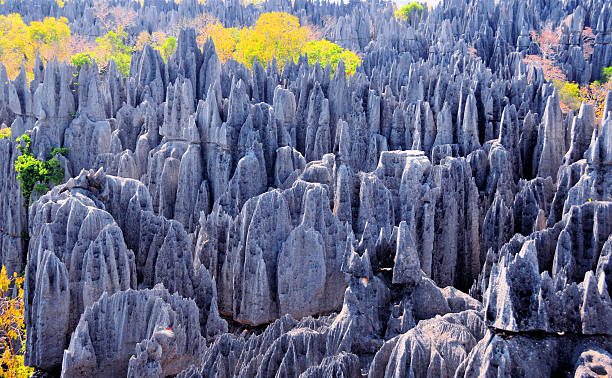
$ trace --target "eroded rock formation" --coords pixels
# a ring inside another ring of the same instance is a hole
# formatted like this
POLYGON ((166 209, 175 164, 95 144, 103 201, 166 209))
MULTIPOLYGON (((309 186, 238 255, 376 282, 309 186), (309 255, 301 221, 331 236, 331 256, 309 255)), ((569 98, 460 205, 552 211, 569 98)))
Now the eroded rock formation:
MULTIPOLYGON (((597 78, 612 58, 612 5, 606 1, 447 1, 405 21, 396 20, 391 3, 374 1, 337 4, 323 2, 270 0, 257 7, 233 1, 135 2, 120 0, 113 3, 131 7, 137 16, 129 34, 162 29, 206 11, 227 26, 251 26, 262 11, 286 11, 321 29, 324 37, 359 53, 363 64, 348 78, 343 61, 335 68, 309 64, 305 56, 279 69, 276 60, 250 69, 234 61, 221 62, 211 39, 198 46, 194 29, 180 31, 177 50, 167 62, 150 45, 133 54, 129 77, 123 78, 113 62, 100 76, 96 64, 79 68, 55 61, 36 63, 32 82, 24 71, 12 81, 0 65, 0 125, 11 126, 11 137, 0 140, 0 261, 12 272, 25 271, 26 363, 45 373, 65 376, 293 377, 508 376, 585 376, 612 375, 612 92, 608 95, 601 118, 591 103, 563 114, 559 93, 540 68, 522 59, 539 51, 530 31, 541 31, 546 25, 561 26, 560 68, 569 79, 584 84, 597 78), (64 182, 25 205, 14 169, 18 136, 29 132, 35 157, 45 157, 52 147, 68 147, 64 182), (581 36, 587 26, 596 33, 591 56, 581 36)), ((86 35, 99 35, 102 27, 94 21, 92 1, 67 2, 61 9, 54 0, 5 1, 0 12, 20 12, 28 22, 48 16, 67 16, 72 29, 86 35)))

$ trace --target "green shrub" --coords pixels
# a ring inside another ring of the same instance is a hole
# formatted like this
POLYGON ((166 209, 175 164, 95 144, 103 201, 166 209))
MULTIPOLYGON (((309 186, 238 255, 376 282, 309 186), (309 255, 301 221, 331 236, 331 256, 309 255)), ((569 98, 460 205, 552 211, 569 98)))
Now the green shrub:
POLYGON ((71 57, 71 61, 73 65, 80 68, 81 67, 85 65, 90 65, 92 64, 92 60, 90 55, 86 53, 77 53, 71 57))
POLYGON ((605 68, 603 68, 602 73, 602 78, 601 82, 604 83, 606 83, 612 80, 612 66, 605 68))
POLYGON ((120 28, 118 31, 110 31, 104 36, 96 38, 96 42, 98 46, 95 57, 97 61, 106 64, 111 60, 114 60, 120 73, 125 77, 129 76, 129 70, 133 48, 127 44, 128 38, 128 34, 120 28))
POLYGON ((166 38, 161 45, 155 47, 155 49, 159 51, 161 55, 165 62, 167 63, 171 56, 175 51, 177 47, 177 40, 175 37, 171 36, 167 38, 166 38))
POLYGON ((309 64, 315 64, 318 60, 322 67, 324 67, 329 64, 332 66, 332 74, 334 74, 339 61, 343 60, 346 72, 348 75, 352 75, 361 62, 358 56, 353 52, 338 45, 324 39, 319 41, 312 41, 307 44, 305 51, 308 55, 309 64))
POLYGON ((52 186, 60 184, 64 178, 64 171, 59 160, 55 156, 60 155, 66 156, 69 150, 66 148, 54 148, 45 161, 38 160, 33 155, 31 149, 31 140, 29 135, 25 134, 17 139, 19 143, 18 148, 21 153, 15 162, 15 171, 18 173, 17 178, 20 182, 21 189, 24 197, 26 206, 28 206, 32 192, 35 191, 41 195, 45 194, 52 186))
POLYGON ((406 21, 410 20, 415 12, 417 11, 419 19, 422 15, 423 11, 423 6, 417 2, 413 2, 409 4, 400 8, 396 13, 396 17, 406 21))
POLYGON ((10 137, 11 129, 7 127, 7 128, 0 129, 0 139, 8 139, 10 137))
POLYGON ((559 81, 555 80, 554 83, 555 88, 557 88, 558 93, 561 104, 562 109, 565 113, 570 109, 577 109, 580 107, 583 100, 578 83, 572 83, 565 81, 559 81))

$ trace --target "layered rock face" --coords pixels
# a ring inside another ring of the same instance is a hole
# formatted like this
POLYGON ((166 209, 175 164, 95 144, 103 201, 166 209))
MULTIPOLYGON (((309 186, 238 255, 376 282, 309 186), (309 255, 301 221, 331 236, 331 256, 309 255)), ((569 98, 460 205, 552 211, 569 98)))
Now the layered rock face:
MULTIPOLYGON (((279 69, 275 61, 249 69, 234 61, 220 62, 211 39, 199 47, 194 29, 180 31, 176 53, 166 62, 150 45, 132 56, 129 78, 121 77, 114 62, 100 75, 96 66, 76 68, 56 61, 36 63, 32 82, 24 71, 13 81, 0 66, 0 123, 11 127, 11 137, 0 140, 0 262, 12 272, 25 271, 26 363, 47 374, 64 376, 197 377, 357 377, 591 376, 612 375, 612 93, 608 95, 601 118, 592 103, 563 114, 559 95, 540 67, 524 64, 523 57, 539 51, 529 32, 561 24, 560 70, 580 84, 597 78, 602 67, 609 65, 612 6, 607 1, 447 1, 406 22, 395 20, 392 4, 384 2, 337 4, 302 1, 267 1, 257 7, 232 1, 135 2, 120 0, 112 4, 132 7, 137 21, 128 32, 156 31, 206 11, 228 26, 251 26, 262 11, 285 11, 320 29, 325 37, 361 54, 363 64, 348 78, 342 61, 335 68, 309 64, 305 56, 279 69), (45 157, 53 147, 68 147, 64 182, 25 205, 14 169, 18 136, 29 132, 35 157, 45 157), (586 59, 582 31, 589 26, 595 33, 594 52, 586 59)), ((1 12, 19 11, 33 20, 48 16, 68 16, 71 28, 82 34, 98 35, 100 26, 93 21, 93 2, 67 2, 63 9, 51 0, 24 1, 6 0, 1 12)))
MULTIPOLYGON (((30 239, 24 291, 28 337, 26 346, 27 364, 53 370, 60 366, 64 376, 105 376, 125 373, 131 356, 140 361, 149 352, 155 354, 159 344, 165 353, 193 353, 191 362, 196 361, 202 347, 192 347, 228 330, 227 323, 218 315, 216 286, 204 266, 195 267, 189 248, 192 242, 180 223, 154 215, 151 210, 151 197, 143 184, 136 180, 109 176, 100 170, 85 171, 38 199, 30 208, 30 239), (189 333, 161 340, 151 332, 156 331, 161 320, 170 328, 176 322, 189 329, 189 333), (101 340, 98 334, 112 328, 116 334, 106 332, 107 341, 101 340), (136 343, 142 343, 140 352, 135 352, 136 343), (168 290, 177 293, 170 297, 168 290), (127 337, 122 342, 116 338, 127 337), (110 318, 101 318, 105 314, 110 318)), ((160 361, 162 371, 180 372, 176 361, 160 361)))
POLYGON ((186 299, 176 294, 171 296, 161 284, 152 289, 122 291, 109 297, 106 293, 92 306, 87 308, 71 337, 69 346, 64 352, 62 368, 62 376, 86 377, 125 376, 141 377, 148 376, 166 376, 179 373, 198 360, 200 355, 204 350, 205 339, 201 335, 198 320, 198 308, 194 301, 186 299))

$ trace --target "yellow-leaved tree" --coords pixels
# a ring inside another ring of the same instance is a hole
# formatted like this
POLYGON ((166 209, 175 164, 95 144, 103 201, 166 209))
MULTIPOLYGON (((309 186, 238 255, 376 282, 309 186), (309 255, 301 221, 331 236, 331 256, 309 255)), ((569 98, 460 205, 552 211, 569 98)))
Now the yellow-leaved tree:
POLYGON ((339 61, 344 60, 347 74, 352 75, 361 61, 355 53, 326 40, 318 40, 318 36, 314 29, 305 26, 301 26, 297 17, 281 12, 274 12, 270 13, 263 13, 253 27, 240 29, 234 28, 226 28, 217 20, 209 20, 198 27, 198 44, 202 46, 209 37, 213 40, 219 59, 223 62, 232 59, 242 63, 251 68, 256 60, 264 66, 275 57, 278 66, 281 70, 292 58, 296 62, 300 55, 307 53, 310 65, 318 61, 322 66, 331 65, 333 74, 339 61))
POLYGON ((44 60, 48 61, 55 56, 60 60, 65 60, 72 54, 69 45, 71 37, 70 29, 67 24, 68 20, 64 18, 56 19, 52 17, 45 18, 42 22, 34 21, 30 25, 26 25, 19 14, 11 14, 4 16, 0 16, 0 62, 5 65, 8 74, 11 79, 17 76, 23 64, 30 74, 34 65, 37 50, 44 60))
POLYGON ((5 67, 10 78, 16 77, 20 71, 21 65, 32 57, 34 50, 33 45, 29 39, 28 34, 28 27, 23 21, 19 14, 9 14, 8 16, 0 15, 0 60, 5 67))
MULTIPOLYGON (((0 130, 0 139, 8 139, 10 136, 11 131, 10 127, 6 127, 1 129, 0 130)), ((5 124, 1 125, 0 126, 1 127, 5 126, 3 125, 5 124)))
POLYGON ((62 62, 71 56, 71 50, 67 47, 70 40, 71 32, 67 24, 68 20, 64 17, 57 19, 51 17, 47 17, 42 22, 36 21, 31 22, 27 32, 30 40, 34 46, 34 50, 39 52, 40 56, 46 61, 52 60, 55 57, 62 62))
POLYGON ((201 46, 208 38, 212 38, 218 56, 221 61, 225 62, 229 59, 235 59, 236 48, 242 34, 240 30, 236 28, 224 28, 219 22, 215 22, 204 27, 201 31, 198 37, 198 42, 201 46))
POLYGON ((33 373, 34 369, 24 365, 24 353, 26 337, 26 332, 24 320, 24 313, 23 292, 22 285, 25 278, 19 277, 14 273, 11 279, 8 274, 4 265, 0 273, 0 346, 2 354, 0 360, 0 376, 10 378, 17 378, 28 377, 33 373), (10 297, 14 293, 18 295, 10 297))
POLYGON ((275 57, 277 61, 279 68, 281 68, 292 59, 297 60, 307 44, 309 32, 307 27, 301 27, 298 18, 283 12, 272 12, 268 13, 263 13, 259 18, 254 27, 243 30, 236 48, 239 61, 251 68, 256 59, 264 66, 275 57))

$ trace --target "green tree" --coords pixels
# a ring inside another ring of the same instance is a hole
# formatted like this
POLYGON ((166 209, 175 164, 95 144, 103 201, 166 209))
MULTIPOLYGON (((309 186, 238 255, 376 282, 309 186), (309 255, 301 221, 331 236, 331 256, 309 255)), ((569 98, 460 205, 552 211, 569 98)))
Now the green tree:
POLYGON ((338 45, 324 39, 317 41, 312 41, 307 44, 305 51, 308 55, 309 64, 314 64, 318 61, 324 67, 330 64, 332 67, 332 73, 335 73, 336 66, 341 59, 344 62, 347 75, 352 75, 361 62, 361 61, 354 52, 343 48, 338 45))
POLYGON ((400 8, 396 13, 396 17, 397 17, 405 21, 408 21, 412 19, 413 14, 417 13, 419 18, 422 16, 423 10, 423 6, 417 2, 413 2, 400 8))
POLYGON ((85 65, 90 65, 92 64, 92 60, 90 54, 86 53, 77 53, 72 56, 71 59, 72 64, 77 67, 81 67, 85 65))
POLYGON ((25 134, 17 139, 19 143, 18 148, 21 153, 15 162, 15 168, 25 202, 26 206, 29 205, 32 192, 35 191, 40 195, 44 194, 54 185, 60 184, 64 178, 64 171, 59 160, 56 157, 60 155, 66 156, 69 150, 66 148, 54 148, 46 160, 42 161, 35 158, 32 153, 31 148, 31 139, 29 135, 25 134))
POLYGON ((120 28, 118 31, 110 31, 104 36, 96 38, 96 42, 98 46, 94 52, 94 56, 101 66, 106 66, 110 60, 114 60, 118 69, 125 78, 129 75, 129 70, 133 48, 127 44, 128 37, 127 33, 120 28))
POLYGON ((177 47, 177 40, 174 36, 169 36, 159 45, 155 46, 155 49, 161 53, 163 59, 167 62, 172 55, 175 51, 177 47))
POLYGON ((612 66, 605 68, 602 69, 602 78, 601 82, 604 83, 610 82, 612 79, 612 66))

